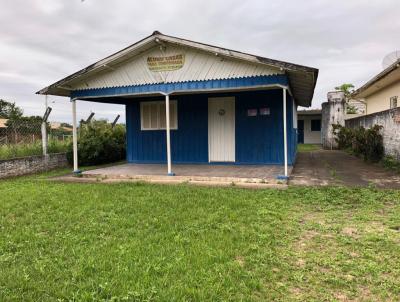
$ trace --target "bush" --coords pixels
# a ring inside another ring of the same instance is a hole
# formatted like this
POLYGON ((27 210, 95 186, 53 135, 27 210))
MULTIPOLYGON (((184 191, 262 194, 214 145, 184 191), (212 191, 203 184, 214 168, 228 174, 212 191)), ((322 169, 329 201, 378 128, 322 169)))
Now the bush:
POLYGON ((333 132, 336 137, 335 139, 338 144, 339 149, 350 149, 352 148, 353 140, 354 136, 353 129, 344 127, 338 124, 334 124, 332 125, 333 129, 333 132))
POLYGON ((388 169, 389 170, 391 170, 400 174, 400 161, 398 161, 395 157, 391 156, 385 156, 383 159, 382 164, 383 162, 384 167, 388 169))
MULTIPOLYGON (((125 159, 126 151, 126 143, 125 141, 126 133, 124 125, 116 125, 114 128, 105 121, 99 120, 101 121, 93 121, 89 124, 81 124, 78 137, 78 163, 83 166, 110 163, 125 159)), ((73 164, 72 143, 71 143, 67 154, 67 158, 70 163, 73 164)))
POLYGON ((336 137, 335 140, 337 141, 339 149, 346 149, 350 150, 355 154, 363 157, 367 161, 376 162, 381 161, 384 155, 383 138, 380 132, 383 126, 375 125, 368 129, 362 127, 354 129, 344 127, 340 125, 333 125, 333 131, 336 137))

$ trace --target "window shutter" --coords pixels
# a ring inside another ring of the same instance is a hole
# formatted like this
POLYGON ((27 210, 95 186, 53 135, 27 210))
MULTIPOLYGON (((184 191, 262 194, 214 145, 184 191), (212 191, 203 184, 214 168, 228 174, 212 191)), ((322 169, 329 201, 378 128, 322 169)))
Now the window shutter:
POLYGON ((141 126, 142 124, 142 129, 149 129, 150 127, 150 108, 149 104, 143 103, 141 103, 141 117, 142 121, 141 126))
POLYGON ((158 108, 157 104, 151 103, 150 106, 150 128, 153 129, 157 129, 159 128, 158 117, 158 108))
MULTIPOLYGON (((165 101, 158 101, 156 102, 141 102, 140 104, 141 130, 159 130, 166 129, 166 118, 165 101)), ((177 129, 178 126, 177 121, 177 102, 178 101, 174 100, 170 102, 170 129, 177 129)))
POLYGON ((171 129, 177 129, 177 101, 172 101, 170 104, 170 125, 171 129))
POLYGON ((160 129, 166 129, 166 113, 165 102, 160 102, 159 104, 160 120, 160 129))

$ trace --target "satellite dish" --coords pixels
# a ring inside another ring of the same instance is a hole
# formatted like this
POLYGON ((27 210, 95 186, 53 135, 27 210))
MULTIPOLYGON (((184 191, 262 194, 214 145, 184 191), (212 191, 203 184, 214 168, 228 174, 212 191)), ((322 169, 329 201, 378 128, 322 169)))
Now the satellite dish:
POLYGON ((382 62, 382 66, 384 70, 385 69, 389 67, 389 66, 393 64, 398 60, 400 59, 400 50, 398 50, 390 53, 385 56, 382 62))

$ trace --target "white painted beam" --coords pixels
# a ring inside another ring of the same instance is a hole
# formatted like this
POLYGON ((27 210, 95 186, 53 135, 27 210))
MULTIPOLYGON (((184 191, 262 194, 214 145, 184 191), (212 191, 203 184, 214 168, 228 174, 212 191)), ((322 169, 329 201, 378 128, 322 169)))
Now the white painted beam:
POLYGON ((73 167, 74 171, 72 172, 79 174, 80 172, 78 168, 78 155, 77 136, 77 127, 76 108, 76 100, 73 100, 71 101, 72 105, 72 115, 73 135, 73 167))
POLYGON ((283 136, 284 144, 284 176, 287 177, 288 177, 288 156, 287 137, 287 106, 286 108, 287 102, 286 96, 287 92, 287 89, 285 88, 282 89, 283 93, 283 132, 284 138, 283 136))
POLYGON ((166 96, 165 94, 166 117, 166 134, 167 154, 167 162, 168 172, 167 172, 169 176, 173 176, 171 158, 171 150, 170 131, 170 101, 168 93, 166 96))

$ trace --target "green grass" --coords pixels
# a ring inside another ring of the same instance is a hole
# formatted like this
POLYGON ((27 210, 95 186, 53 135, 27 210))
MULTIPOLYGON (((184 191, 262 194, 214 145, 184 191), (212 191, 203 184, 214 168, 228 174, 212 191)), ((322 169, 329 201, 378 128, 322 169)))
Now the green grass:
MULTIPOLYGON (((0 159, 8 159, 20 157, 25 157, 35 155, 42 155, 42 145, 41 141, 36 141, 32 143, 24 143, 9 145, 0 145, 0 159)), ((50 140, 48 144, 48 153, 55 153, 66 152, 69 144, 69 141, 50 140)))
POLYGON ((400 161, 396 160, 393 156, 385 156, 382 161, 382 164, 386 169, 394 172, 400 174, 400 161))
POLYGON ((286 190, 249 190, 234 188, 207 188, 184 185, 169 186, 138 184, 84 184, 58 183, 47 180, 47 174, 0 181, 0 301, 235 301, 341 301, 353 299, 360 301, 396 301, 400 293, 400 191, 381 191, 373 188, 361 189, 333 188, 290 188, 286 190))
POLYGON ((307 152, 316 151, 321 149, 321 145, 315 144, 298 144, 297 147, 297 151, 300 152, 307 152))

